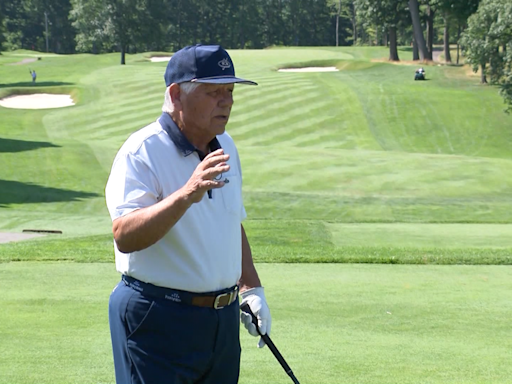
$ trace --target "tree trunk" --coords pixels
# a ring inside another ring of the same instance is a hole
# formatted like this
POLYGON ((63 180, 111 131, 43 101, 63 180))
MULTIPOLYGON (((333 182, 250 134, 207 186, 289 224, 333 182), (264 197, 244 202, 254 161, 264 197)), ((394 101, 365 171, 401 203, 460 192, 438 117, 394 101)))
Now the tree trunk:
POLYGON ((486 73, 486 63, 482 63, 481 66, 481 84, 487 84, 486 73))
POLYGON ((126 49, 124 44, 121 44, 121 63, 119 64, 124 65, 125 65, 125 53, 126 55, 125 49, 126 49))
POLYGON ((444 50, 445 62, 447 63, 452 63, 450 51, 449 32, 449 21, 448 16, 445 12, 444 19, 444 50))
POLYGON ((425 61, 428 57, 428 55, 419 16, 419 9, 418 0, 409 0, 409 6, 413 27, 414 34, 416 41, 418 45, 419 55, 421 61, 425 61))
POLYGON ((499 59, 499 46, 497 46, 492 50, 494 50, 494 54, 492 54, 490 59, 489 61, 489 65, 490 83, 492 84, 496 84, 500 76, 499 59))
POLYGON ((427 55, 428 60, 433 60, 433 48, 434 30, 433 26, 435 13, 430 6, 427 6, 427 47, 428 57, 427 55))
POLYGON ((338 10, 336 16, 336 47, 340 46, 339 45, 339 20, 341 9, 341 0, 339 0, 338 6, 338 10))
POLYGON ((177 26, 178 34, 178 45, 181 49, 181 43, 182 25, 181 18, 182 14, 181 7, 181 0, 178 3, 178 10, 177 8, 178 18, 177 26))
POLYGON ((354 2, 352 2, 352 11, 351 20, 352 24, 353 40, 353 45, 356 45, 357 41, 357 29, 356 12, 354 2))
POLYGON ((461 29, 460 23, 458 24, 457 39, 457 51, 456 60, 456 64, 459 64, 460 54, 460 47, 459 43, 460 39, 461 29))
POLYGON ((399 61, 399 58, 397 48, 397 34, 396 27, 389 27, 389 48, 390 52, 389 57, 389 61, 399 61))
POLYGON ((415 38, 413 37, 412 41, 413 45, 413 61, 418 61, 419 59, 419 54, 418 45, 415 38))

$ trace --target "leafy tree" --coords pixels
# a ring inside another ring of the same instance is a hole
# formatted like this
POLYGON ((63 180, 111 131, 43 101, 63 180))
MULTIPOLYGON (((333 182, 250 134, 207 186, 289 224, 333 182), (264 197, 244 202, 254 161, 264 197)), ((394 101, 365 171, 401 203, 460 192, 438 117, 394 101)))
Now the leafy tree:
POLYGON ((487 67, 498 46, 494 37, 489 34, 492 26, 498 20, 498 9, 495 5, 495 1, 483 1, 480 5, 477 12, 468 19, 468 27, 463 36, 462 41, 465 50, 466 60, 472 67, 476 73, 480 67, 481 75, 481 83, 487 83, 487 67))
MULTIPOLYGON (((436 0, 439 12, 440 12, 444 23, 443 30, 444 54, 446 62, 451 62, 450 43, 450 25, 456 23, 458 27, 457 40, 457 44, 460 37, 460 29, 462 24, 465 24, 469 16, 475 12, 478 8, 479 0, 436 0)), ((458 56, 457 61, 458 63, 458 56)))
POLYGON ((72 25, 77 30, 76 39, 76 50, 82 52, 89 52, 96 53, 103 52, 109 44, 110 38, 105 27, 108 17, 102 0, 71 0, 72 8, 70 12, 70 19, 73 20, 72 25))
POLYGON ((511 53, 512 47, 512 4, 507 0, 483 0, 480 4, 476 13, 468 18, 468 28, 464 31, 462 39, 467 62, 471 65, 474 71, 481 70, 481 83, 485 83, 489 80, 493 84, 500 85, 500 92, 508 106, 507 111, 512 110, 512 57, 511 53))
POLYGON ((418 0, 409 0, 408 2, 413 28, 414 38, 417 45, 420 60, 424 61, 428 59, 428 53, 427 48, 423 34, 423 31, 421 25, 420 18, 419 5, 418 0))
POLYGON ((426 38, 427 56, 427 60, 433 60, 433 56, 434 32, 434 23, 437 12, 439 5, 440 0, 422 0, 421 2, 423 5, 424 14, 424 18, 426 23, 426 38))
POLYGON ((366 19, 384 28, 388 34, 389 38, 389 47, 390 49, 389 60, 394 61, 399 61, 397 46, 397 31, 400 25, 406 22, 408 14, 405 2, 401 0, 358 0, 358 7, 366 19))
POLYGON ((459 64, 459 56, 461 33, 463 29, 467 26, 467 21, 469 17, 477 11, 480 1, 481 0, 458 0, 453 3, 452 14, 455 19, 457 23, 457 56, 456 63, 459 64))
POLYGON ((0 13, 4 15, 4 20, 3 24, 4 28, 5 44, 7 49, 15 49, 22 48, 42 51, 46 51, 46 42, 48 37, 48 49, 53 52, 60 53, 70 53, 74 52, 74 31, 68 18, 68 16, 71 6, 69 0, 9 0, 11 1, 0 2, 0 13), (46 26, 48 31, 48 36, 46 36, 46 26))
POLYGON ((2 10, 0 7, 0 55, 1 53, 3 48, 4 36, 4 19, 2 10))
POLYGON ((333 10, 332 13, 335 18, 335 36, 336 46, 343 45, 355 44, 357 43, 357 34, 358 28, 357 11, 356 0, 329 0, 328 5, 333 10))
POLYGON ((99 50, 117 48, 121 53, 121 64, 125 64, 125 56, 131 45, 136 52, 137 48, 144 50, 154 48, 147 42, 161 42, 163 34, 163 2, 159 0, 72 0, 74 6, 69 16, 73 21, 73 26, 78 30, 77 39, 77 49, 82 51, 95 50, 99 48, 99 50))

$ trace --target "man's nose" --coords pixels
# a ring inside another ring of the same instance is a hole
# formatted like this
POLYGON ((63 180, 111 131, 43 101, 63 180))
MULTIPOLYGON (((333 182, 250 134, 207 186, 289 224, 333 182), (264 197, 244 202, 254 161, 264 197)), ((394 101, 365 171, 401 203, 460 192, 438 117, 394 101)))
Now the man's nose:
POLYGON ((232 106, 234 102, 233 95, 232 91, 226 90, 222 93, 222 97, 219 104, 221 105, 219 106, 225 107, 232 106))

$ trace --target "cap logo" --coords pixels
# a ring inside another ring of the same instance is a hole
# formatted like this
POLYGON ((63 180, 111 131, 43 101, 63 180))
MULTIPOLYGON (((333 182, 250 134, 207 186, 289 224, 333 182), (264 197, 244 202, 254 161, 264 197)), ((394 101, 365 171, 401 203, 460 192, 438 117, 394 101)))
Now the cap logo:
POLYGON ((224 58, 224 59, 218 62, 219 67, 223 68, 221 69, 223 70, 227 69, 231 67, 231 65, 228 59, 226 58, 224 58))

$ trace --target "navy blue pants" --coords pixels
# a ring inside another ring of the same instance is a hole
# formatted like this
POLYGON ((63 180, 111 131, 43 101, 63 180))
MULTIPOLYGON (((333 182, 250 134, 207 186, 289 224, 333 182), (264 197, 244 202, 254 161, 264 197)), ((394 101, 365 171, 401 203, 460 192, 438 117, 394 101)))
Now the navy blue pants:
POLYGON ((221 309, 201 307, 175 302, 161 298, 150 297, 132 288, 121 281, 114 289, 110 297, 109 306, 109 319, 113 350, 116 380, 118 384, 237 384, 239 375, 241 351, 239 337, 239 304, 237 299, 230 305, 221 309))

